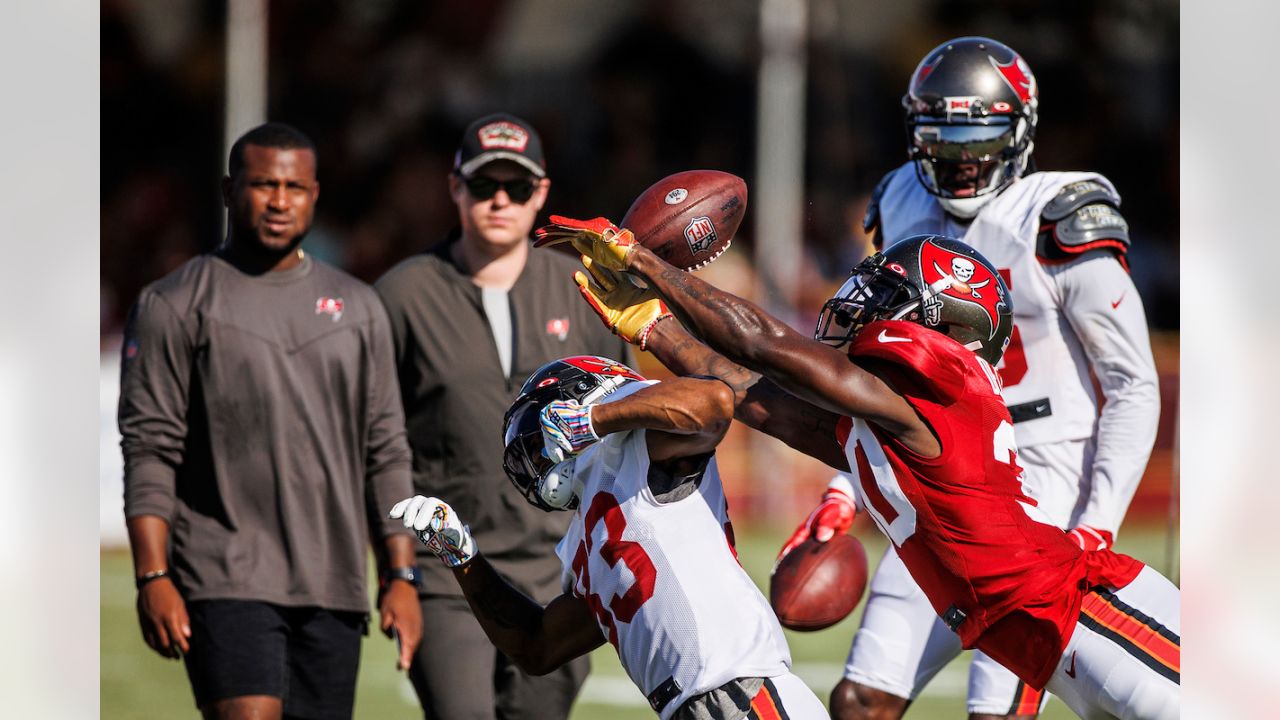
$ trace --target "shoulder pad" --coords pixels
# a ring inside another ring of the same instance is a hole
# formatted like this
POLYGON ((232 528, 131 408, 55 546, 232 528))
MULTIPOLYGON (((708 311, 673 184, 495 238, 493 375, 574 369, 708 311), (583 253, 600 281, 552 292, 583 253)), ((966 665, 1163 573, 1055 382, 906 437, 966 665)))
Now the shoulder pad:
POLYGON ((1123 259, 1130 245, 1129 226, 1118 209, 1120 199, 1114 192, 1099 182, 1088 180, 1068 184, 1043 208, 1041 228, 1037 238, 1037 256, 1043 261, 1053 263, 1067 262, 1090 250, 1107 248, 1123 259))
POLYGON ((1037 255, 1043 262, 1067 262, 1093 249, 1109 249, 1122 259, 1126 254, 1130 244, 1128 224, 1117 209, 1108 203, 1098 202, 1079 207, 1067 216, 1055 222, 1042 225, 1037 238, 1037 255))
POLYGON ((891 377, 887 378, 904 394, 911 397, 927 398, 936 403, 944 405, 951 404, 963 394, 965 386, 965 368, 956 351, 972 354, 953 340, 936 331, 911 322, 901 321, 878 321, 868 325, 859 332, 849 347, 849 354, 852 359, 872 359, 893 365, 891 377))
POLYGON ((1056 196, 1047 204, 1042 212, 1042 216, 1046 222, 1055 222, 1064 218, 1083 206, 1097 202, 1107 203, 1115 207, 1120 206, 1120 198, 1103 184, 1092 180, 1086 180, 1067 184, 1062 188, 1056 196))
POLYGON ((880 221, 880 215, 879 204, 891 177, 894 173, 888 173, 878 183, 873 190, 863 220, 863 228, 866 233, 878 228, 880 221))

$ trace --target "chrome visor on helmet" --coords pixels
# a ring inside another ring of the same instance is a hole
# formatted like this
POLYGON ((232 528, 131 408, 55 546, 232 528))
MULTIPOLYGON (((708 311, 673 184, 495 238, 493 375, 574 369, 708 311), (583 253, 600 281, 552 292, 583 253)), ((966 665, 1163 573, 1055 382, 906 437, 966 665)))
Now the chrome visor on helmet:
POLYGON ((910 157, 915 160, 919 180, 930 193, 945 198, 979 197, 999 190, 1022 171, 1025 125, 1021 119, 1008 117, 991 117, 969 124, 958 124, 943 118, 916 116, 907 121, 911 140, 910 157))

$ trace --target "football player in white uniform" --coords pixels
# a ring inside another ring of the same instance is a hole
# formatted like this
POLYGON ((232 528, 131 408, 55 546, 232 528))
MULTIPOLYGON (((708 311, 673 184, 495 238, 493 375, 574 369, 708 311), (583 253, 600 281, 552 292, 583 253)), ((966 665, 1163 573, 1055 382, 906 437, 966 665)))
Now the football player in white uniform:
POLYGON ((463 519, 443 500, 419 496, 401 501, 392 509, 453 571, 474 613, 493 643, 530 674, 543 674, 610 641, 628 674, 661 718, 782 719, 828 718, 824 705, 790 670, 790 655, 780 627, 767 601, 738 563, 714 452, 734 416, 734 392, 723 380, 708 376, 651 382, 612 359, 580 355, 549 363, 530 377, 506 415, 504 469, 528 501, 546 511, 573 511, 574 517, 557 550, 564 566, 564 594, 542 607, 510 586, 480 554, 463 519))
MULTIPOLYGON (((1118 211, 1119 196, 1107 178, 1088 172, 1028 172, 1037 117, 1038 87, 1028 64, 1009 47, 988 38, 968 37, 945 42, 926 55, 913 73, 904 100, 910 160, 887 175, 875 189, 864 224, 881 249, 923 232, 963 239, 996 265, 1015 299, 1014 330, 999 368, 1028 490, 1043 511, 1085 550, 1110 547, 1145 467, 1155 436, 1159 411, 1157 380, 1142 303, 1127 271, 1128 226, 1118 211), (1091 372, 1104 397, 1098 398, 1091 372)), ((835 718, 897 718, 940 669, 962 651, 957 636, 947 630, 890 546, 872 581, 867 606, 850 652, 844 676, 830 697, 835 718)), ((969 679, 969 717, 1035 717, 1044 698, 981 652, 975 652, 969 679)), ((822 541, 847 530, 853 518, 852 491, 846 478, 836 476, 822 501, 783 549, 783 554, 812 534, 822 541)), ((969 280, 969 267, 941 268, 942 273, 962 282, 969 280)))

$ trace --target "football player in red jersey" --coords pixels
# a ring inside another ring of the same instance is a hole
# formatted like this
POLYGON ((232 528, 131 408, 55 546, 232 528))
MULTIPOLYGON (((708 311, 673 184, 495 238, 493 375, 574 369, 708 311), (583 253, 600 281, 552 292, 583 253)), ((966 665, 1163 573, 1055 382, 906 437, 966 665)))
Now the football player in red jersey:
MULTIPOLYGON (((969 246, 941 236, 917 236, 863 261, 825 307, 812 341, 756 306, 669 265, 638 244, 627 230, 593 222, 568 221, 539 230, 537 246, 567 241, 587 257, 589 269, 637 274, 710 350, 682 341, 680 328, 656 318, 645 334, 648 348, 681 373, 729 361, 741 367, 736 374, 719 367, 715 374, 736 384, 736 417, 855 477, 849 491, 891 541, 936 612, 966 647, 979 647, 1036 689, 1047 688, 1083 717, 1172 718, 1179 716, 1179 591, 1162 575, 1132 558, 1104 549, 1086 553, 1043 516, 1022 487, 1012 426, 993 367, 1003 354, 1011 329, 1012 308, 1007 289, 993 266, 969 246)), ((589 283, 581 290, 607 323, 626 312, 610 296, 617 283, 589 283)))

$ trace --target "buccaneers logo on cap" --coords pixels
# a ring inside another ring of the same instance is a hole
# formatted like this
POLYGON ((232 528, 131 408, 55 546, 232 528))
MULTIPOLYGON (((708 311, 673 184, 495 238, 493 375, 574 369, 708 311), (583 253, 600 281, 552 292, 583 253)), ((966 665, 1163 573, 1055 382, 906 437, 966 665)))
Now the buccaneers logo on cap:
POLYGON ((529 137, 527 132, 520 126, 507 121, 498 121, 484 126, 478 130, 478 139, 483 150, 506 149, 523 152, 527 145, 529 137))
MULTIPOLYGON (((932 295, 943 295, 965 302, 973 303, 984 311, 990 322, 989 337, 994 337, 998 325, 1001 307, 1006 304, 1000 283, 987 267, 970 257, 944 249, 927 240, 921 247, 919 256, 921 276, 929 286, 932 295)), ((926 324, 936 325, 941 311, 941 302, 935 299, 933 303, 925 299, 926 324)))

